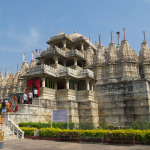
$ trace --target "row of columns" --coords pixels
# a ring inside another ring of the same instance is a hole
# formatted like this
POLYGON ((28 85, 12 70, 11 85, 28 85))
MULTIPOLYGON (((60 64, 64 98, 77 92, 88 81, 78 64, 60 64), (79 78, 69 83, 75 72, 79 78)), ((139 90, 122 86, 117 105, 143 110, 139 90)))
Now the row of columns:
MULTIPOLYGON (((90 80, 88 79, 86 79, 86 90, 90 90, 90 80)), ((66 80, 66 89, 69 89, 69 83, 70 79, 66 78, 68 79, 64 79, 66 80)), ((45 78, 40 79, 42 80, 42 86, 44 89, 45 85, 45 78)), ((55 86, 54 86, 57 91, 57 83, 55 80, 55 86)), ((93 82, 91 82, 92 86, 91 84, 91 89, 93 92, 93 82)), ((77 82, 75 85, 75 90, 77 90, 77 82)))
MULTIPOLYGON (((59 64, 58 63, 58 56, 56 56, 54 57, 55 65, 59 64)), ((77 66, 77 62, 78 58, 73 58, 74 60, 74 66, 77 66)), ((66 68, 66 61, 64 59, 64 65, 66 68)), ((83 67, 83 64, 82 65, 83 67)))
MULTIPOLYGON (((64 48, 68 47, 67 46, 67 40, 64 40, 62 41, 63 47, 64 48)), ((85 44, 81 43, 81 51, 85 50, 84 49, 84 45, 85 44)), ((72 46, 72 50, 74 50, 74 48, 76 47, 72 46)))

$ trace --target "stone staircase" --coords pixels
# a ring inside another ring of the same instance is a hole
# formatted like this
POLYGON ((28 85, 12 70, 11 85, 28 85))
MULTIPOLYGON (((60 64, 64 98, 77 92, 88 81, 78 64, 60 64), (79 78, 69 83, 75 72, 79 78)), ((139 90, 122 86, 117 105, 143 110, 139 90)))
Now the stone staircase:
POLYGON ((18 139, 17 135, 14 135, 13 131, 6 125, 4 124, 2 125, 0 125, 0 128, 3 132, 4 130, 4 141, 12 140, 17 139, 18 139))
POLYGON ((24 138, 24 132, 10 119, 6 122, 5 120, 3 124, 0 124, 0 130, 3 131, 4 131, 4 141, 13 140, 17 140, 19 138, 24 138))

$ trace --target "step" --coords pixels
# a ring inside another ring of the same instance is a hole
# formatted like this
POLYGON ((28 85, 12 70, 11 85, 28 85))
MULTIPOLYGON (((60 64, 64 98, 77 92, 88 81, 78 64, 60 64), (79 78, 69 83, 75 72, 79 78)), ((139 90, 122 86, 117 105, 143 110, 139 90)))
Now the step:
POLYGON ((17 137, 6 137, 4 138, 4 142, 7 141, 16 140, 20 139, 17 137))

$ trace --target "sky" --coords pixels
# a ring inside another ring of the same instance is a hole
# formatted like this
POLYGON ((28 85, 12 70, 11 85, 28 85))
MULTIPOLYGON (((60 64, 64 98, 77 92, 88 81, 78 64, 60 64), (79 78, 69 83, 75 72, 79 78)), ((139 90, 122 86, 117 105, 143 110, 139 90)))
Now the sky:
POLYGON ((0 0, 0 68, 3 75, 6 69, 8 74, 10 74, 12 65, 12 70, 16 75, 17 68, 17 64, 19 64, 19 71, 23 62, 23 53, 25 53, 25 57, 29 65, 32 57, 32 51, 34 51, 34 57, 35 55, 35 49, 39 49, 46 50, 47 46, 46 42, 49 38, 58 34, 62 31, 67 34, 71 34, 76 28, 76 32, 82 34, 87 37, 90 37, 92 44, 99 40, 98 39, 99 34, 101 34, 101 42, 103 46, 108 46, 111 40, 110 31, 113 31, 113 38, 115 43, 117 44, 117 37, 116 32, 120 31, 122 41, 123 37, 123 27, 126 31, 126 37, 132 49, 135 49, 138 55, 140 50, 141 44, 143 40, 143 36, 142 31, 146 31, 146 39, 148 44, 150 45, 150 0, 0 0))

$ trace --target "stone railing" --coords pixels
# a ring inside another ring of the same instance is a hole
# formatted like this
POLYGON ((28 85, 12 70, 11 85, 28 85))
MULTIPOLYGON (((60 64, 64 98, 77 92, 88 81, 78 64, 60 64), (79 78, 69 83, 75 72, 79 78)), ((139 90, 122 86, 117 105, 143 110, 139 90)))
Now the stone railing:
POLYGON ((71 50, 67 53, 66 54, 65 56, 68 57, 72 56, 76 56, 76 55, 81 57, 84 58, 84 54, 79 51, 76 49, 75 50, 71 50))
POLYGON ((35 67, 28 70, 27 73, 28 77, 30 75, 44 73, 49 74, 55 77, 70 76, 77 78, 90 77, 94 78, 94 74, 93 71, 89 70, 90 69, 79 70, 75 70, 71 68, 67 67, 56 69, 55 69, 52 67, 44 64, 44 65, 35 66, 35 67))
POLYGON ((68 68, 58 69, 57 71, 57 75, 60 76, 70 75, 76 77, 77 75, 76 70, 75 70, 71 68, 67 67, 68 68))
POLYGON ((94 78, 94 74, 93 71, 92 71, 88 69, 85 69, 77 72, 77 76, 80 78, 86 77, 90 77, 94 78))
POLYGON ((8 124, 11 130, 12 130, 15 136, 16 134, 18 138, 20 138, 24 139, 24 131, 21 130, 13 121, 13 119, 12 121, 9 117, 8 120, 8 124))
MULTIPOLYGON (((45 56, 51 54, 59 54, 65 57, 76 56, 78 56, 84 58, 84 54, 77 50, 78 49, 72 50, 67 49, 70 51, 61 50, 63 49, 57 47, 56 45, 54 48, 50 47, 48 47, 48 49, 42 52, 41 55, 41 56, 45 56)), ((37 56, 40 57, 40 55, 37 56)))

